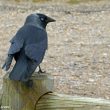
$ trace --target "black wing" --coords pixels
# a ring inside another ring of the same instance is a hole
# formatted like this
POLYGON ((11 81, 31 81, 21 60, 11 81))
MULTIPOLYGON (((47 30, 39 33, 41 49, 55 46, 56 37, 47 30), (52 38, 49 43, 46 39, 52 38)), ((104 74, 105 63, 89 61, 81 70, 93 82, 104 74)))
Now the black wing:
POLYGON ((31 41, 35 43, 31 43, 30 41, 30 43, 26 45, 25 49, 25 53, 29 58, 34 60, 38 62, 36 63, 41 63, 45 54, 45 52, 47 48, 47 41, 48 43, 47 38, 47 33, 43 30, 39 30, 39 29, 35 31, 35 36, 33 36, 34 38, 31 37, 31 41))
POLYGON ((20 51, 20 50, 23 46, 25 33, 24 28, 20 28, 20 29, 12 39, 10 42, 11 42, 11 45, 9 49, 8 54, 14 54, 20 51))
POLYGON ((23 41, 24 43, 23 36, 24 33, 22 28, 20 28, 20 29, 17 33, 12 39, 10 42, 11 42, 11 45, 8 52, 8 55, 4 64, 2 68, 3 69, 5 69, 7 71, 10 67, 13 57, 15 58, 15 54, 20 51, 20 50, 23 46, 23 41))

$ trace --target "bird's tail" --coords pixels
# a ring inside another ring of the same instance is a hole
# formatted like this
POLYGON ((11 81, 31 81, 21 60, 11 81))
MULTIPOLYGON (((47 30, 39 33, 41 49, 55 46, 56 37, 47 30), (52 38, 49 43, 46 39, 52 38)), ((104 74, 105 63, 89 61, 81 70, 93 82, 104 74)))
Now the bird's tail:
POLYGON ((11 72, 10 73, 9 78, 12 80, 24 81, 28 79, 27 78, 26 73, 28 72, 27 69, 28 65, 26 57, 24 55, 20 55, 16 62, 16 63, 13 68, 11 72))
POLYGON ((11 80, 16 80, 22 82, 25 86, 30 88, 31 87, 33 86, 33 82, 30 78, 32 74, 35 69, 36 65, 32 65, 31 61, 29 61, 25 55, 21 55, 16 62, 15 66, 14 66, 12 71, 10 72, 9 77, 11 80))
POLYGON ((3 66, 2 65, 2 69, 5 69, 3 70, 8 71, 12 62, 13 56, 14 55, 8 55, 8 57, 7 57, 5 62, 3 66))

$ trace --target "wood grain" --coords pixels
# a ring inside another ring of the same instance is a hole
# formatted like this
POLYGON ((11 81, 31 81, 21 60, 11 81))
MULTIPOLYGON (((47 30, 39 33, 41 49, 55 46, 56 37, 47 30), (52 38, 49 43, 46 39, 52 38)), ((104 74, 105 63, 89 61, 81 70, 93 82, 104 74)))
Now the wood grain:
POLYGON ((50 94, 45 95, 41 98, 36 106, 36 110, 110 110, 110 101, 108 100, 103 99, 91 98, 87 97, 71 96, 63 94, 52 93, 48 93, 50 94))
POLYGON ((25 85, 18 81, 15 81, 9 80, 8 75, 7 73, 3 80, 3 91, 2 104, 2 108, 5 107, 9 107, 9 109, 7 110, 33 110, 35 109, 35 105, 39 98, 43 95, 49 92, 53 91, 53 78, 51 76, 44 74, 39 75, 35 75, 32 77, 34 84, 32 88, 27 88, 25 85))

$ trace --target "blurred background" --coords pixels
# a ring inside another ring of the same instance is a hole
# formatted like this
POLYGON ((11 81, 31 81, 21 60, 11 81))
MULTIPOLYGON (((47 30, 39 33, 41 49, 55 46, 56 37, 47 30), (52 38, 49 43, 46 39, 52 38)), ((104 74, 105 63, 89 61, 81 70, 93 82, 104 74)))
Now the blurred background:
MULTIPOLYGON (((110 0, 0 0, 0 57, 0 66, 4 63, 10 43, 9 42, 11 38, 15 35, 17 30, 22 26, 27 16, 32 13, 43 13, 57 20, 55 23, 50 23, 47 27, 48 37, 49 43, 49 47, 42 65, 42 69, 54 76, 54 82, 55 88, 54 90, 59 93, 64 93, 73 95, 77 95, 95 97, 100 97, 110 99, 110 0)), ((2 80, 5 72, 0 69, 0 89, 2 86, 2 80)))

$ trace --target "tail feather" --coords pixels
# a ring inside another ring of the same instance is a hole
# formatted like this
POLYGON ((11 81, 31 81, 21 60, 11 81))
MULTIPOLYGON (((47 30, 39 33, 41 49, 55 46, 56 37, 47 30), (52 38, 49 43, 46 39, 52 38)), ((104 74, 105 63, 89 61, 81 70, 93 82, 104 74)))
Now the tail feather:
POLYGON ((6 72, 6 63, 4 63, 2 67, 2 70, 3 68, 6 72))
POLYGON ((3 70, 8 71, 12 62, 13 56, 14 55, 8 55, 8 56, 3 66, 2 65, 2 69, 5 69, 3 70))
POLYGON ((20 56, 16 62, 15 67, 14 65, 13 69, 10 74, 9 77, 11 80, 18 80, 23 81, 27 80, 26 74, 27 72, 27 66, 28 68, 27 60, 25 56, 21 56, 21 58, 20 56))
POLYGON ((32 74, 35 70, 38 65, 38 63, 37 62, 30 60, 32 59, 27 58, 25 54, 23 53, 21 53, 21 54, 17 60, 15 66, 14 65, 13 69, 10 74, 9 77, 11 80, 18 80, 23 82, 24 81, 28 81, 32 75, 32 74))

